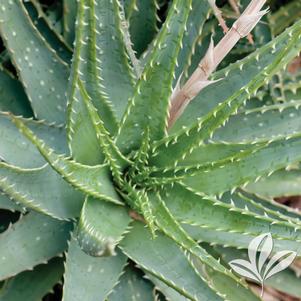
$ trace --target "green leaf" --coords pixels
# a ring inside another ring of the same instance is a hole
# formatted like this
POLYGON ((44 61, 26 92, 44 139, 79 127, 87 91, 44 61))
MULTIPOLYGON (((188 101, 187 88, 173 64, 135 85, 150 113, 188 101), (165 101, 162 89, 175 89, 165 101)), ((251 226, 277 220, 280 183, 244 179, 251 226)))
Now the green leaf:
POLYGON ((0 68, 0 110, 6 112, 10 112, 16 115, 21 115, 25 117, 32 117, 32 112, 31 107, 26 95, 20 83, 9 74, 0 68))
POLYGON ((269 21, 271 25, 272 31, 274 35, 280 34, 283 31, 289 26, 296 21, 301 17, 300 3, 298 0, 294 0, 285 5, 283 5, 274 13, 269 17, 269 21))
POLYGON ((283 139, 271 143, 265 147, 261 148, 255 152, 243 157, 239 160, 236 160, 223 166, 216 166, 210 167, 191 176, 184 179, 184 183, 190 187, 209 195, 216 195, 235 188, 235 187, 242 186, 254 181, 258 181, 261 177, 301 160, 301 140, 298 134, 296 137, 283 139))
MULTIPOLYGON (((178 133, 177 133, 159 141, 154 147, 154 155, 153 164, 160 160, 160 157, 171 153, 173 154, 166 163, 170 165, 189 154, 197 147, 201 147, 205 140, 211 138, 216 130, 216 129, 225 124, 231 115, 236 113, 239 107, 249 99, 252 93, 262 86, 265 80, 266 80, 274 74, 278 72, 280 68, 286 65, 290 60, 297 49, 301 48, 301 43, 299 38, 301 31, 301 21, 290 28, 282 35, 273 41, 271 45, 263 46, 272 48, 275 55, 274 60, 265 68, 261 71, 257 70, 257 75, 253 79, 249 78, 249 82, 243 88, 236 90, 234 94, 223 102, 219 103, 219 105, 211 111, 203 118, 198 118, 189 128, 185 128, 178 133), (291 36, 289 45, 286 40, 284 44, 281 38, 291 36)), ((192 104, 194 104, 198 101, 194 100, 192 104)))
POLYGON ((93 15, 91 17, 90 22, 94 24, 94 29, 96 34, 93 38, 96 44, 95 48, 95 56, 97 56, 96 64, 97 70, 97 74, 100 84, 98 88, 103 96, 111 103, 118 120, 120 120, 125 110, 129 97, 133 94, 134 76, 129 61, 124 40, 123 32, 121 24, 122 20, 121 11, 121 5, 119 0, 115 0, 109 1, 103 0, 95 2, 95 0, 86 0, 88 5, 92 8, 93 15))
POLYGON ((11 211, 24 211, 24 209, 20 206, 18 205, 12 200, 7 196, 4 193, 0 192, 0 209, 3 209, 11 211))
POLYGON ((91 166, 81 164, 71 160, 63 155, 56 154, 54 150, 48 147, 43 140, 39 139, 21 120, 15 117, 11 116, 12 120, 23 134, 33 143, 56 172, 64 177, 64 179, 76 188, 85 193, 94 197, 104 199, 104 200, 118 204, 123 204, 120 200, 120 198, 115 189, 111 180, 108 164, 91 166))
MULTIPOLYGON (((222 274, 218 273, 209 267, 201 265, 193 258, 192 260, 197 270, 212 286, 215 289, 222 295, 225 300, 237 301, 241 301, 241 296, 243 296, 244 300, 249 301, 258 301, 263 300, 259 296, 255 295, 249 288, 237 285, 232 279, 224 277, 222 274)), ((224 263, 221 259, 220 254, 215 252, 211 247, 205 246, 207 251, 213 256, 222 262, 225 266, 230 267, 224 263)))
POLYGON ((245 190, 240 190, 240 195, 245 199, 252 199, 253 203, 255 203, 257 206, 264 207, 267 212, 269 211, 272 212, 276 213, 280 219, 288 221, 290 220, 294 222, 296 224, 300 224, 300 221, 301 215, 298 210, 296 210, 293 208, 282 204, 270 198, 267 198, 250 193, 245 190))
POLYGON ((126 208, 121 206, 116 206, 116 205, 89 197, 87 197, 81 212, 78 228, 77 239, 83 251, 92 256, 109 256, 116 255, 115 251, 115 247, 123 237, 125 233, 129 228, 130 218, 126 208))
POLYGON ((119 282, 114 289, 107 299, 110 301, 121 301, 119 300, 128 301, 154 301, 153 292, 153 288, 152 284, 148 281, 142 278, 140 274, 135 270, 127 266, 124 273, 119 280, 119 282))
POLYGON ((31 18, 33 23, 36 27, 40 33, 46 40, 50 47, 54 49, 57 54, 62 60, 68 64, 70 63, 72 55, 72 51, 66 44, 62 36, 57 33, 50 23, 41 6, 36 0, 27 0, 24 5, 28 12, 31 18))
MULTIPOLYGON (((67 124, 68 140, 71 154, 74 159, 81 163, 89 165, 94 165, 103 162, 104 157, 97 141, 95 130, 91 121, 89 115, 82 99, 83 95, 78 85, 79 77, 85 82, 90 80, 87 66, 89 62, 89 47, 90 41, 88 37, 89 33, 89 10, 84 8, 84 0, 77 3, 78 12, 77 21, 78 25, 76 29, 75 49, 72 64, 70 84, 68 92, 68 100, 69 98, 67 124)), ((101 99, 98 103, 102 103, 101 99)))
POLYGON ((71 0, 63 0, 63 26, 64 32, 63 30, 63 35, 65 39, 70 46, 73 46, 74 41, 75 37, 75 26, 77 10, 77 1, 71 0))
POLYGON ((269 217, 276 220, 290 222, 297 226, 301 226, 300 215, 291 208, 287 207, 288 206, 283 206, 276 202, 272 200, 264 199, 260 197, 253 194, 247 193, 243 190, 233 193, 229 192, 225 193, 219 200, 225 203, 235 207, 244 211, 249 211, 255 214, 263 216, 269 217))
POLYGON ((22 218, 5 232, 0 235, 0 259, 1 263, 0 276, 1 280, 11 277, 23 271, 30 269, 39 264, 43 263, 51 258, 60 254, 67 248, 67 239, 72 228, 72 224, 55 220, 46 216, 31 212, 22 218))
POLYGON ((99 145, 96 132, 83 98, 90 98, 93 105, 96 109, 107 130, 112 133, 116 132, 117 126, 117 122, 112 110, 111 106, 105 94, 101 92, 103 89, 99 72, 96 41, 96 26, 94 1, 87 5, 84 0, 78 3, 78 24, 76 33, 75 50, 72 67, 71 76, 71 83, 68 95, 70 102, 68 112, 68 135, 69 143, 73 157, 79 162, 91 165, 102 163, 104 158, 100 145, 99 145), (79 79, 82 83, 79 88, 79 79))
POLYGON ((184 1, 174 0, 166 21, 155 42, 155 46, 141 76, 136 85, 135 92, 129 103, 121 123, 121 127, 118 134, 118 143, 123 151, 128 152, 132 149, 139 148, 141 143, 142 135, 146 128, 149 127, 150 135, 151 140, 162 138, 165 134, 168 113, 169 99, 171 95, 173 76, 176 65, 176 58, 181 47, 181 43, 187 20, 190 10, 191 0, 184 1))
POLYGON ((188 189, 176 183, 172 188, 168 189, 162 197, 165 201, 170 211, 176 219, 185 224, 193 225, 195 227, 184 227, 189 234, 195 239, 208 242, 246 248, 251 239, 261 234, 269 232, 272 234, 275 244, 275 250, 290 250, 295 251, 300 255, 301 249, 301 241, 300 239, 301 233, 299 224, 295 224, 291 221, 281 221, 271 217, 254 213, 247 208, 241 209, 232 204, 222 202, 215 198, 206 196, 188 189))
POLYGON ((295 196, 301 194, 301 170, 280 170, 268 177, 264 177, 257 182, 248 184, 245 188, 245 190, 254 193, 258 194, 262 196, 270 198, 290 196, 295 196))
POLYGON ((13 1, 5 0, 0 9, 0 32, 5 44, 16 67, 31 104, 36 117, 61 124, 65 122, 66 100, 65 93, 68 81, 69 72, 67 67, 45 41, 34 26, 31 21, 23 5, 21 0, 13 1))
POLYGON ((176 79, 180 78, 181 73, 188 68, 191 62, 191 57, 195 50, 198 41, 200 37, 203 33, 203 27, 210 14, 211 8, 208 1, 204 1, 201 5, 199 0, 192 0, 192 9, 187 21, 187 28, 184 33, 182 44, 184 45, 181 49, 178 56, 178 65, 176 69, 175 74, 176 79))
POLYGON ((156 223, 161 231, 177 243, 181 247, 187 252, 187 256, 192 256, 194 257, 203 264, 208 266, 218 272, 226 276, 231 278, 235 281, 239 282, 235 275, 223 266, 213 257, 204 249, 195 242, 189 235, 181 226, 169 210, 164 202, 158 194, 157 195, 150 197, 151 205, 154 214, 156 218, 156 223))
POLYGON ((301 113, 301 101, 292 101, 287 103, 267 106, 262 107, 241 112, 236 115, 230 117, 230 118, 226 125, 218 129, 214 134, 212 139, 215 141, 221 141, 241 143, 242 142, 246 143, 250 142, 254 143, 260 141, 264 141, 277 138, 278 137, 286 137, 301 131, 300 121, 301 113))
POLYGON ((147 278, 151 280, 155 285, 157 290, 161 292, 167 299, 167 300, 178 301, 185 301, 192 300, 185 297, 181 294, 169 286, 164 283, 164 282, 153 276, 149 274, 147 274, 147 278))
POLYGON ((23 206, 37 211, 58 219, 69 219, 79 216, 82 205, 85 197, 79 192, 75 190, 59 175, 50 167, 47 165, 41 168, 33 169, 22 169, 2 163, 0 163, 0 189, 4 191, 5 193, 23 206))
POLYGON ((149 232, 142 223, 135 222, 133 225, 133 229, 127 234, 124 240, 120 243, 120 247, 126 255, 137 263, 139 267, 156 277, 188 299, 195 301, 212 301, 223 300, 213 292, 202 279, 198 277, 198 276, 190 265, 182 250, 170 239, 159 232, 157 236, 154 240, 149 232))
POLYGON ((184 112, 175 124, 171 130, 173 133, 180 130, 183 126, 188 127, 196 120, 205 116, 217 106, 227 100, 234 94, 241 89, 248 88, 251 95, 257 91, 258 87, 253 91, 249 89, 249 85, 257 75, 266 72, 266 76, 263 76, 260 82, 260 86, 267 82, 269 77, 279 71, 277 70, 267 70, 272 66, 279 66, 279 69, 284 66, 295 57, 300 50, 301 46, 301 42, 298 38, 300 31, 300 22, 298 22, 269 43, 261 47, 251 54, 243 59, 232 64, 220 71, 215 72, 211 79, 213 80, 222 79, 222 80, 207 87, 188 105, 184 112), (281 53, 285 53, 285 59, 280 65, 277 58, 281 53), (296 40, 288 44, 291 40, 290 36, 291 34, 295 35, 296 40))
MULTIPOLYGON (((39 153, 34 146, 21 134, 13 123, 9 119, 9 115, 0 113, 0 138, 1 142, 0 147, 0 157, 7 163, 24 168, 33 168, 40 167, 46 163, 44 158, 39 153)), ((68 153, 68 147, 66 143, 66 135, 64 127, 57 127, 53 125, 49 125, 40 121, 34 121, 30 119, 21 119, 30 129, 49 144, 51 148, 55 149, 58 153, 68 153)))
POLYGON ((63 301, 101 300, 105 300, 114 287, 116 285, 126 263, 127 257, 119 253, 116 256, 97 258, 89 256, 81 250, 76 240, 72 237, 66 258, 63 293, 63 301))
POLYGON ((96 133, 97 140, 99 145, 102 150, 106 160, 109 164, 113 176, 117 181, 122 182, 121 175, 122 171, 132 162, 126 158, 120 151, 115 142, 111 137, 110 134, 105 127, 104 123, 101 119, 88 94, 84 92, 83 86, 80 81, 78 89, 82 92, 82 100, 83 100, 96 133))
POLYGON ((249 150, 253 150, 259 147, 259 144, 255 145, 244 143, 239 144, 222 142, 217 142, 213 141, 196 148, 190 153, 184 157, 178 160, 176 165, 170 165, 169 159, 170 155, 166 153, 160 154, 160 158, 156 159, 156 166, 151 168, 150 170, 157 171, 157 175, 161 173, 162 178, 166 172, 166 171, 170 170, 172 174, 184 168, 190 168, 194 166, 204 166, 225 161, 229 160, 229 162, 236 157, 243 154, 248 152, 249 150))
POLYGON ((158 30, 157 25, 158 18, 157 13, 158 6, 157 5, 156 0, 140 0, 132 2, 135 3, 135 8, 127 11, 126 15, 129 22, 129 25, 131 40, 133 44, 133 48, 137 54, 138 58, 145 51, 148 45, 152 40, 158 30))
POLYGON ((8 280, 0 291, 0 301, 10 301, 23 300, 32 301, 41 300, 45 294, 49 292, 56 283, 59 282, 63 274, 64 269, 63 266, 63 260, 59 258, 54 258, 46 264, 35 267, 33 271, 26 271, 19 274, 13 278, 8 280))

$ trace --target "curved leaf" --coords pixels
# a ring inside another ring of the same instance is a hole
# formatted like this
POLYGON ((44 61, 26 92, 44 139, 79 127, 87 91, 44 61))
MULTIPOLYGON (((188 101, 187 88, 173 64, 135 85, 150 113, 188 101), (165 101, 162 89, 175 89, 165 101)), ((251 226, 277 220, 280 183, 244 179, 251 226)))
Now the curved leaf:
POLYGON ((65 271, 64 279, 63 296, 62 300, 65 301, 99 300, 105 300, 116 284, 117 284, 126 263, 127 258, 119 252, 116 256, 106 257, 101 257, 103 258, 89 256, 81 250, 75 238, 72 238, 69 244, 68 252, 66 256, 65 271))
POLYGON ((77 239, 82 249, 88 254, 92 256, 109 256, 116 255, 115 248, 128 230, 129 232, 129 224, 131 219, 125 207, 111 204, 100 199, 96 199, 89 197, 87 197, 81 212, 78 228, 77 239))
POLYGON ((130 100, 123 116, 117 138, 118 144, 126 154, 132 149, 138 149, 141 143, 143 133, 148 126, 151 140, 162 138, 165 134, 168 114, 169 99, 171 95, 172 89, 173 74, 176 66, 176 58, 179 52, 181 43, 187 20, 190 10, 191 0, 183 1, 175 0, 172 4, 167 19, 156 40, 154 49, 142 74, 136 85, 134 94, 130 100))
POLYGON ((1 5, 0 16, 0 32, 10 54, 17 69, 22 83, 25 88, 28 97, 31 102, 34 113, 36 117, 60 124, 65 123, 66 101, 66 97, 65 93, 68 82, 69 71, 67 66, 63 62, 49 46, 40 34, 32 22, 26 11, 21 0, 12 1, 4 0, 1 5))
POLYGON ((0 275, 0 280, 2 280, 13 276, 23 271, 31 269, 35 266, 44 262, 62 253, 67 247, 67 241, 69 238, 72 227, 72 223, 62 222, 58 221, 46 216, 32 212, 23 217, 5 232, 0 235, 0 260, 1 264, 0 275))

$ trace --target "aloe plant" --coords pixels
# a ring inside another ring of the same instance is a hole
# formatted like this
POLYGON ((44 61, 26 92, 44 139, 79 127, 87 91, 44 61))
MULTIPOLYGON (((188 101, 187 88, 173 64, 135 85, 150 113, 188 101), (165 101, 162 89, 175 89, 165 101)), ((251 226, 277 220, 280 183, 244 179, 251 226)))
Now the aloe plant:
MULTIPOLYGON (((195 300, 260 300, 259 296, 252 292, 247 281, 231 270, 227 259, 229 250, 245 249, 258 236, 269 232, 274 242, 274 252, 289 250, 301 257, 301 222, 299 213, 273 201, 274 197, 299 193, 296 183, 301 159, 300 96, 300 74, 291 75, 285 68, 301 51, 301 22, 296 11, 288 21, 283 18, 284 12, 300 6, 298 0, 278 9, 276 1, 270 1, 271 11, 267 12, 265 0, 242 1, 239 7, 234 0, 220 8, 214 1, 186 0, 163 1, 149 0, 60 0, 56 6, 42 6, 38 1, 2 0, 0 6, 0 31, 5 47, 0 56, 0 125, 0 209, 1 220, 0 249, 0 300, 39 300, 57 283, 63 283, 63 300, 195 300), (277 27, 277 20, 282 20, 281 27, 277 27), (222 15, 231 17, 225 20, 222 15)), ((278 289, 301 298, 301 293, 296 286, 292 290, 288 283, 297 283, 297 276, 289 269, 278 289)))

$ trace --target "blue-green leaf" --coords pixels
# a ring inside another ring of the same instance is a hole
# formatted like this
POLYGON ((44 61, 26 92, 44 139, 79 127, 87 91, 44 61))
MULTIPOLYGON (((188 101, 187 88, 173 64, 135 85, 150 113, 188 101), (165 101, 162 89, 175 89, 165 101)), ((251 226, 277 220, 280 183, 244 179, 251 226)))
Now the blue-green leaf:
POLYGON ((103 300, 105 300, 114 287, 116 285, 126 263, 127 258, 119 252, 116 256, 98 258, 90 256, 83 252, 77 242, 73 237, 70 243, 66 258, 63 293, 63 301, 103 300))
POLYGON ((0 32, 12 59, 16 67, 31 104, 36 117, 61 124, 65 122, 66 102, 66 94, 65 96, 69 73, 68 68, 65 64, 49 46, 34 26, 23 5, 21 0, 12 1, 4 0, 1 5, 0 14, 0 32))

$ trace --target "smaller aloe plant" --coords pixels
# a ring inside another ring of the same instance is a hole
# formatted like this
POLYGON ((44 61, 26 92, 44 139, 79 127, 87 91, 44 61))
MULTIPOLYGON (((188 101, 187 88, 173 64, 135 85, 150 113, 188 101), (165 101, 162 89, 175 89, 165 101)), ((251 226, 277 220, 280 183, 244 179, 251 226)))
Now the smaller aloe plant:
MULTIPOLYGON (((263 263, 271 255, 272 263, 284 249, 301 256, 301 229, 300 214, 272 201, 277 192, 269 189, 269 181, 279 183, 279 195, 291 194, 284 186, 281 177, 291 177, 290 170, 298 171, 301 158, 300 97, 300 73, 292 77, 285 68, 301 51, 301 24, 297 13, 278 31, 270 20, 281 19, 280 10, 275 9, 266 17, 265 0, 242 1, 241 7, 231 0, 236 18, 232 23, 221 18, 231 6, 217 7, 215 1, 183 0, 168 1, 138 0, 100 0, 58 1, 61 7, 44 9, 38 1, 3 0, 0 5, 0 32, 5 45, 0 74, 1 87, 5 85, 0 103, 0 157, 0 206, 4 220, 1 228, 9 228, 0 235, 0 279, 3 283, 0 300, 19 300, 19 292, 29 300, 41 299, 54 284, 59 282, 63 274, 63 300, 211 300, 261 300, 249 288, 248 283, 235 274, 224 257, 229 247, 237 249, 244 248, 256 237, 268 232, 267 242, 273 237, 275 255, 265 251, 263 263), (20 212, 20 220, 7 214, 8 210, 20 212), (158 16, 166 6, 166 20, 162 22, 158 16), (11 73, 11 61, 17 74, 11 73)), ((271 272, 256 278, 262 282, 270 276, 271 272)), ((300 297, 296 285, 291 293, 300 297)), ((295 275, 290 275, 290 281, 297 281, 295 275)))

